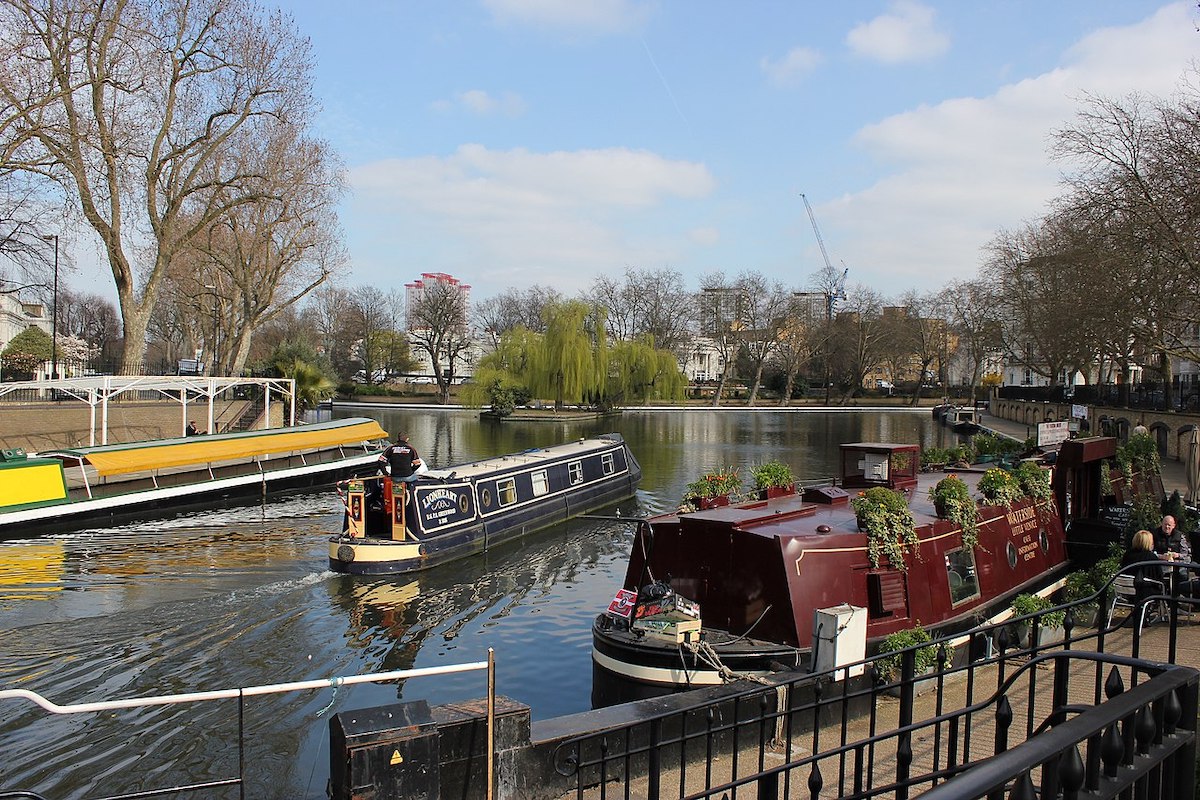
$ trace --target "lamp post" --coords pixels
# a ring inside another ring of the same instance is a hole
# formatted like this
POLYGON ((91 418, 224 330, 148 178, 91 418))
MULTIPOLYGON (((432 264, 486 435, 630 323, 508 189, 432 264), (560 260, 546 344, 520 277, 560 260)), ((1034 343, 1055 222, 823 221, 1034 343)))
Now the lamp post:
POLYGON ((212 319, 213 329, 212 352, 212 371, 210 376, 216 376, 218 369, 218 360, 219 356, 218 337, 219 327, 217 286, 211 284, 207 284, 203 287, 208 290, 212 297, 212 319))
POLYGON ((59 239, 58 235, 44 235, 43 240, 48 242, 53 241, 54 247, 54 266, 52 312, 52 361, 51 378, 55 380, 58 376, 57 371, 57 310, 59 266, 58 247, 59 239))

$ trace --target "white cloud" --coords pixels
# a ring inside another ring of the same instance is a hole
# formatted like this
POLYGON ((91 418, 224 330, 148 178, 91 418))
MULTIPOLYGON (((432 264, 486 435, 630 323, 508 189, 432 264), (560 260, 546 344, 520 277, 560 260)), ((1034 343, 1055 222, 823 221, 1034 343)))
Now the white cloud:
POLYGON ((761 68, 769 77, 773 83, 783 86, 793 85, 797 83, 813 71, 822 62, 822 57, 819 51, 805 47, 794 47, 782 59, 775 61, 765 57, 760 62, 761 68))
MULTIPOLYGON (((555 285, 568 291, 588 285, 596 272, 625 264, 658 264, 678 258, 677 246, 666 243, 687 239, 692 230, 672 227, 665 208, 674 202, 706 198, 714 189, 714 180, 703 164, 669 160, 652 153, 618 148, 537 153, 522 149, 499 151, 466 144, 449 156, 386 160, 351 170, 356 216, 366 214, 392 220, 388 235, 407 243, 411 259, 428 252, 440 271, 470 273, 472 283, 489 295, 506 285, 546 284, 548 275, 555 275, 555 285), (444 248, 466 248, 451 253, 444 248), (655 220, 642 226, 648 215, 655 220)), ((359 267, 395 272, 397 264, 359 267)), ((406 265, 401 274, 414 271, 406 265)))
POLYGON ((498 114, 509 117, 518 117, 526 111, 526 104, 520 95, 508 91, 496 97, 484 90, 475 89, 458 93, 453 100, 437 100, 432 105, 434 110, 444 113, 459 109, 480 116, 489 116, 498 114))
POLYGON ((866 189, 825 205, 818 211, 823 227, 834 231, 854 280, 876 280, 891 286, 940 286, 954 276, 971 277, 981 262, 981 248, 1002 228, 1012 229, 1045 213, 1051 200, 1062 192, 1058 177, 1066 165, 1051 161, 1047 149, 1054 131, 1071 122, 1085 93, 1116 98, 1135 90, 1167 97, 1178 87, 1197 45, 1188 5, 1181 3, 1166 7, 1140 24, 1095 32, 1067 51, 1062 65, 1052 71, 1003 87, 989 97, 952 99, 889 117, 860 130, 855 142, 891 173, 866 189))
POLYGON ((483 4, 499 23, 525 25, 558 31, 603 34, 639 32, 644 26, 651 12, 650 4, 627 0, 484 0, 483 4))
POLYGON ((949 48, 949 38, 935 27, 935 10, 912 0, 896 0, 889 6, 889 12, 856 26, 847 34, 846 43, 855 54, 870 59, 888 63, 899 63, 931 59, 944 53, 949 48))

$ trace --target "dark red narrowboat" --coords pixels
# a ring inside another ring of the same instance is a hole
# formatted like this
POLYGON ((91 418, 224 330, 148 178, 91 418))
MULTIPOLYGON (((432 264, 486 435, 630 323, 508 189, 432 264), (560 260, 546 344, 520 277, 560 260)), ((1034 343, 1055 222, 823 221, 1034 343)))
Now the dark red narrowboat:
MULTIPOLYGON (((919 472, 919 446, 859 442, 841 445, 841 477, 831 485, 809 487, 789 496, 658 516, 639 523, 621 592, 593 624, 593 705, 598 707, 635 698, 721 683, 736 677, 810 666, 815 625, 848 608, 864 631, 862 650, 893 632, 920 625, 935 635, 968 629, 1007 609, 1016 593, 1049 589, 1068 567, 1066 527, 1073 518, 1100 514, 1100 463, 1114 455, 1117 440, 1096 438, 1063 442, 1051 483, 1052 495, 1039 500, 1024 496, 1008 505, 977 505, 977 543, 965 547, 960 524, 938 517, 928 491, 946 474, 919 472), (851 500, 876 485, 902 492, 913 517, 915 536, 907 547, 892 550, 901 564, 871 553, 851 500)), ((958 472, 976 499, 983 468, 958 472)), ((828 631, 815 631, 822 647, 828 631)))

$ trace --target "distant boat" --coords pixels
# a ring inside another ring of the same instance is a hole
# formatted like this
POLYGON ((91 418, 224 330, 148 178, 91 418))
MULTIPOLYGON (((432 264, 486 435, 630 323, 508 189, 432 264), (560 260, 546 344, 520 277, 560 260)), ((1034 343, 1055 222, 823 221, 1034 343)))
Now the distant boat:
POLYGON ((944 410, 941 418, 943 423, 957 432, 964 435, 972 435, 980 430, 978 411, 972 406, 947 406, 944 410))
POLYGON ((100 526, 133 519, 169 516, 186 507, 200 507, 234 499, 261 499, 269 494, 333 484, 338 479, 375 465, 388 437, 377 421, 364 418, 350 418, 307 425, 47 451, 30 456, 20 449, 0 450, 0 538, 10 539, 48 530, 100 526))
POLYGON ((331 538, 328 545, 328 568, 337 572, 357 574, 383 574, 415 572, 484 551, 497 544, 632 497, 641 478, 641 468, 621 436, 614 433, 545 448, 539 448, 424 473, 410 483, 380 477, 351 480, 339 487, 346 509, 342 533, 331 538))

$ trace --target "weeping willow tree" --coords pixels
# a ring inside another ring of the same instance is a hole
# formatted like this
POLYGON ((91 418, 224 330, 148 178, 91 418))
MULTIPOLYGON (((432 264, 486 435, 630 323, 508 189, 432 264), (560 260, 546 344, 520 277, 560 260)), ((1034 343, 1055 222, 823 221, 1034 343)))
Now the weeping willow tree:
POLYGON ((643 336, 635 340, 618 342, 611 349, 608 394, 614 404, 623 404, 636 400, 646 403, 651 399, 681 399, 686 386, 686 380, 678 365, 678 360, 671 351, 655 349, 652 336, 643 336))
POLYGON ((503 415, 521 393, 553 401, 557 410, 568 404, 588 404, 606 408, 627 398, 676 397, 682 393, 683 379, 674 356, 668 351, 655 350, 652 339, 647 338, 633 342, 620 342, 611 349, 607 341, 604 310, 577 300, 549 303, 543 312, 545 333, 534 333, 522 327, 507 332, 501 337, 497 349, 480 360, 474 380, 462 397, 464 404, 478 407, 490 402, 492 410, 503 415))
POLYGON ((543 311, 546 329, 536 346, 529 348, 525 381, 535 396, 552 399, 556 410, 561 410, 566 403, 580 404, 590 402, 604 404, 608 363, 608 350, 603 311, 577 300, 549 304, 543 311))

